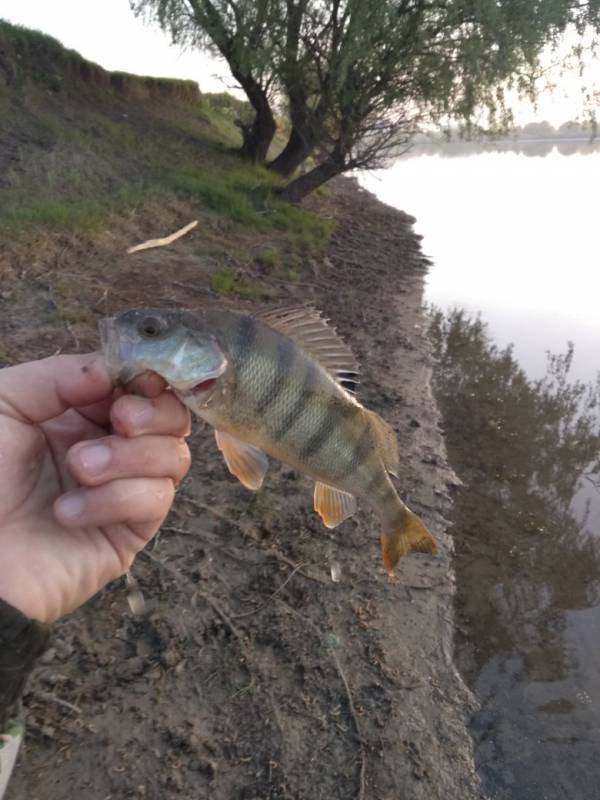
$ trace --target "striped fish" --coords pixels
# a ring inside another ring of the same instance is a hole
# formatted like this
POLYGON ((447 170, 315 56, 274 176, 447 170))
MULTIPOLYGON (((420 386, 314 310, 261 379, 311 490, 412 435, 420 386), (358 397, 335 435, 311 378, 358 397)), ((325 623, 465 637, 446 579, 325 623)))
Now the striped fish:
POLYGON ((400 557, 410 551, 436 553, 435 541, 422 522, 400 499, 389 476, 397 474, 399 459, 395 431, 377 415, 365 408, 356 400, 357 364, 349 348, 315 309, 302 306, 271 310, 256 316, 227 309, 209 308, 198 313, 157 309, 132 310, 100 323, 104 354, 114 378, 124 383, 146 370, 156 371, 166 380, 184 404, 215 428, 216 442, 231 473, 248 489, 259 490, 268 466, 268 454, 315 479, 314 507, 327 527, 332 529, 356 512, 356 497, 372 505, 381 519, 383 560, 390 575, 400 557))

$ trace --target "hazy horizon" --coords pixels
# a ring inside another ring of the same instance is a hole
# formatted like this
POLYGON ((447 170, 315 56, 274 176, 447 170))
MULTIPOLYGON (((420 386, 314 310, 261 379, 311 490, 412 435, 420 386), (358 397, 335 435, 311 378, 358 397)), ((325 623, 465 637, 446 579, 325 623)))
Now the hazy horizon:
MULTIPOLYGON (((198 51, 184 50, 170 44, 169 37, 156 26, 148 26, 129 9, 129 0, 107 0, 83 3, 79 0, 55 0, 50 4, 43 4, 36 0, 3 0, 0 12, 0 18, 10 22, 39 30, 56 38, 69 48, 77 50, 84 58, 97 63, 109 70, 161 77, 181 78, 196 80, 203 91, 228 91, 238 96, 244 96, 232 77, 224 61, 198 51)), ((541 92, 536 108, 528 101, 516 100, 514 104, 516 125, 544 119, 555 125, 580 116, 582 109, 582 85, 574 73, 561 77, 556 69, 547 73, 547 82, 557 84, 554 92, 541 92)), ((589 81, 600 88, 600 63, 591 61, 586 70, 589 81)))

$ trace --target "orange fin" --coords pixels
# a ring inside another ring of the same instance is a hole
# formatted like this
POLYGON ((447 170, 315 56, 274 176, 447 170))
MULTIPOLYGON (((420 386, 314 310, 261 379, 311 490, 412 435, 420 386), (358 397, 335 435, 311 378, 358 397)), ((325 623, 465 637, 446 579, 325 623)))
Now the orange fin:
POLYGON ((410 552, 419 552, 433 554, 437 553, 437 545, 432 535, 417 515, 407 508, 402 525, 390 533, 384 533, 381 540, 382 544, 383 558, 386 570, 390 576, 394 574, 394 569, 400 557, 410 552))
POLYGON ((345 492, 318 481, 315 485, 314 496, 314 507, 321 517, 325 526, 329 528, 335 528, 346 519, 354 514, 356 510, 356 500, 353 495, 345 492))
POLYGON ((273 309, 260 313, 259 318, 273 329, 291 339, 320 363, 346 391, 354 395, 358 382, 358 364, 351 350, 317 310, 309 306, 291 306, 273 309))
POLYGON ((259 449, 234 437, 226 432, 219 430, 215 430, 215 437, 217 446, 222 453, 227 466, 230 472, 237 477, 246 488, 256 491, 261 487, 268 465, 267 456, 259 449))
POLYGON ((399 469, 399 453, 396 433, 392 427, 376 413, 365 408, 364 410, 370 421, 375 434, 379 451, 387 471, 396 477, 399 469))

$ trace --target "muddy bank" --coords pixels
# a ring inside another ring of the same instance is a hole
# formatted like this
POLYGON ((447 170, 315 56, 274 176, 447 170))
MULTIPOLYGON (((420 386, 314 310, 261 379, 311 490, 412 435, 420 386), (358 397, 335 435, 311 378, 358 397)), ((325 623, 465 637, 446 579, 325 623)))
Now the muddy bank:
MULTIPOLYGON (((455 479, 446 463, 438 412, 430 392, 431 356, 420 308, 426 267, 410 217, 383 205, 349 181, 340 181, 332 197, 320 201, 320 213, 336 217, 337 227, 328 253, 299 281, 272 283, 273 302, 311 301, 330 316, 363 365, 359 398, 387 419, 400 434, 402 495, 429 525, 441 546, 439 557, 411 556, 401 563, 395 583, 388 582, 381 564, 378 522, 366 507, 334 531, 326 531, 313 511, 310 481, 277 463, 271 465, 264 487, 256 496, 243 489, 226 471, 209 430, 197 421, 191 442, 195 462, 156 545, 137 560, 134 571, 147 600, 147 614, 136 618, 129 612, 123 585, 113 585, 61 625, 25 696, 30 732, 9 797, 33 800, 159 798, 381 800, 480 797, 465 722, 474 705, 452 662, 452 599, 454 590, 445 517, 449 511, 447 488, 455 479), (341 583, 331 582, 330 567, 341 564, 341 583)), ((128 259, 113 252, 112 282, 118 274, 118 292, 108 311, 139 303, 192 305, 206 299, 210 278, 193 235, 167 252, 153 251, 128 259)), ((104 255, 88 259, 85 272, 102 276, 104 255)), ((13 322, 27 345, 26 322, 13 322)), ((82 335, 76 344, 83 349, 92 342, 82 335)))

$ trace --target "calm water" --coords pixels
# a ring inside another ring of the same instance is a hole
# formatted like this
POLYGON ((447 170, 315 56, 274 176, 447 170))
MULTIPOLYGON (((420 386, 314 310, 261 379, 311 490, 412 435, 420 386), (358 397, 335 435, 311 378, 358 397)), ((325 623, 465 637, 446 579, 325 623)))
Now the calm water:
POLYGON ((600 493, 587 481, 577 481, 587 452, 574 418, 546 426, 527 414, 538 408, 551 415, 551 384, 533 384, 546 372, 546 350, 565 354, 569 340, 575 344, 569 380, 594 381, 600 368, 600 153, 564 155, 555 150, 541 158, 512 153, 487 153, 462 157, 423 156, 398 162, 393 168, 361 178, 361 183, 384 201, 414 214, 425 252, 433 259, 426 299, 444 309, 457 306, 482 317, 499 348, 514 343, 514 357, 525 371, 530 383, 511 365, 474 340, 467 323, 458 322, 446 346, 440 389, 442 410, 454 416, 446 421, 451 459, 469 483, 456 502, 458 662, 483 705, 472 724, 478 766, 492 796, 522 800, 600 800, 600 493), (450 390, 452 386, 468 387, 469 411, 464 412, 450 390))

